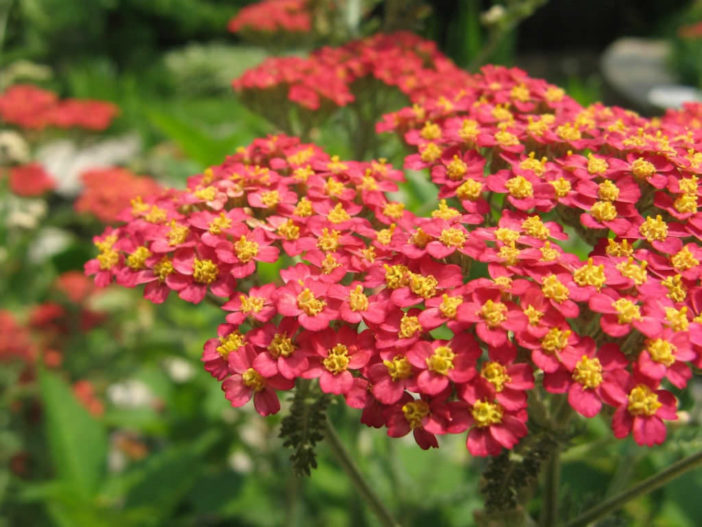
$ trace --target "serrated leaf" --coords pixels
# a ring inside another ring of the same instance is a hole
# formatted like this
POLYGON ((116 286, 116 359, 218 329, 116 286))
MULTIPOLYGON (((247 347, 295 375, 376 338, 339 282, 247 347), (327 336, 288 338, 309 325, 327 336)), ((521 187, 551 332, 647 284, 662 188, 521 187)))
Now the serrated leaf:
POLYGON ((50 453, 57 478, 71 488, 76 495, 87 498, 95 495, 102 481, 106 467, 107 445, 107 434, 102 424, 91 416, 75 397, 68 384, 55 374, 48 371, 40 371, 40 388, 46 416, 46 430, 50 453))

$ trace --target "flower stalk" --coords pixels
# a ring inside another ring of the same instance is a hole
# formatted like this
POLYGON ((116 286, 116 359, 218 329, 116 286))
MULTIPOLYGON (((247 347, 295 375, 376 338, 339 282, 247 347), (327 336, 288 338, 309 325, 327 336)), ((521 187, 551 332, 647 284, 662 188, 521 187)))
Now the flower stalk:
POLYGON ((702 466, 702 450, 698 452, 680 460, 665 469, 623 492, 603 502, 566 523, 563 527, 584 527, 594 521, 604 517, 610 513, 616 511, 629 501, 647 494, 661 487, 680 476, 689 471, 702 466))
POLYGON ((398 527, 401 525, 394 520, 392 516, 381 500, 373 490, 363 476, 349 453, 344 446, 339 437, 330 420, 327 418, 325 426, 325 437, 333 455, 337 460, 342 469, 346 474, 353 485, 384 527, 398 527))

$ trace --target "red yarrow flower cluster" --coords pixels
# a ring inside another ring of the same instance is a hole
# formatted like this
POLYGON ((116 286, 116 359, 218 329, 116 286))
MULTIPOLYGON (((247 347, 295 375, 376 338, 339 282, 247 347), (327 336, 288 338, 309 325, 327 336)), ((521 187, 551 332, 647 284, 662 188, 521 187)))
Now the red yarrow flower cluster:
POLYGON ((409 97, 412 102, 455 92, 470 82, 470 75, 457 67, 437 49, 436 44, 410 33, 400 32, 392 34, 380 34, 351 42, 339 47, 324 47, 305 58, 297 57, 269 58, 258 66, 247 71, 233 82, 234 89, 246 99, 263 107, 268 104, 280 104, 286 101, 279 100, 281 93, 291 102, 310 110, 317 110, 322 106, 329 107, 344 106, 356 100, 354 83, 364 78, 372 78, 388 86, 396 88, 409 97))
POLYGON ((104 223, 112 223, 117 221, 121 212, 130 206, 131 201, 141 196, 148 196, 159 193, 161 188, 157 182, 147 176, 138 176, 128 169, 117 167, 94 169, 84 172, 81 176, 84 186, 82 193, 74 203, 74 208, 78 212, 91 214, 104 223))
POLYGON ((48 127, 67 128, 80 128, 93 131, 101 131, 108 127, 119 111, 114 104, 105 101, 73 99, 60 100, 55 93, 27 84, 16 84, 8 88, 0 96, 0 119, 6 123, 28 129, 41 130, 48 127))
POLYGON ((265 0, 242 8, 228 23, 228 30, 233 33, 245 32, 249 31, 269 33, 284 32, 295 33, 300 32, 304 33, 311 31, 312 19, 309 7, 309 0, 265 0))
POLYGON ((615 437, 632 434, 639 444, 659 444, 666 436, 664 421, 676 419, 675 390, 683 389, 702 360, 701 228, 698 178, 702 170, 702 134, 688 125, 682 112, 651 121, 626 110, 595 105, 584 109, 558 88, 515 69, 487 67, 450 96, 436 96, 385 117, 379 128, 399 132, 414 152, 406 158, 406 168, 426 169, 439 191, 439 203, 422 217, 389 197, 403 181, 403 173, 382 162, 343 161, 293 137, 275 136, 257 140, 223 162, 189 179, 187 189, 136 199, 121 218, 125 223, 94 238, 98 256, 85 265, 98 284, 145 285, 144 295, 160 303, 172 292, 190 303, 220 296, 227 320, 204 346, 203 362, 235 407, 253 399, 257 412, 266 415, 279 411, 278 392, 290 389, 297 378, 316 379, 322 392, 343 396, 348 405, 362 410, 361 421, 396 437, 411 433, 422 448, 438 446, 438 435, 465 433, 467 449, 475 456, 493 455, 516 446, 528 432, 529 390, 566 395, 574 412, 592 418, 609 406, 615 437), (257 284, 259 266, 277 261, 280 280, 257 284), (589 247, 576 249, 576 236, 589 247))

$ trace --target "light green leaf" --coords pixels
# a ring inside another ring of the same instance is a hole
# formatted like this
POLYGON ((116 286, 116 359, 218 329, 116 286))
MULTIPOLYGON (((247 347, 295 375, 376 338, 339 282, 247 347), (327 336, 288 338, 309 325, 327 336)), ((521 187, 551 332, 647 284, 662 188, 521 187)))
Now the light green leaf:
POLYGON ((50 452, 57 478, 71 488, 74 493, 84 499, 95 495, 102 481, 106 466, 107 444, 107 434, 102 424, 93 418, 75 397, 67 383, 54 373, 47 371, 40 371, 40 388, 46 416, 46 431, 50 452))

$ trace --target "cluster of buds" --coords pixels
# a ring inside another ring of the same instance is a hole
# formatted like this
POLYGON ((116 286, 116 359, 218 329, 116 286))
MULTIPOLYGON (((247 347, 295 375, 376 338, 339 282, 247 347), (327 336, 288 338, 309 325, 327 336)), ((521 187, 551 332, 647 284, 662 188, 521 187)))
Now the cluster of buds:
POLYGON ((467 448, 475 456, 493 455, 515 446, 528 432, 530 394, 536 390, 565 395, 574 411, 588 418, 606 411, 617 438, 633 434, 638 444, 660 444, 667 434, 663 421, 676 419, 677 402, 668 385, 681 390, 692 376, 690 366, 702 367, 701 260, 698 174, 702 171, 702 133, 685 125, 685 111, 651 121, 624 110, 597 105, 583 109, 558 88, 515 69, 487 67, 449 95, 437 95, 384 118, 378 129, 399 131, 415 152, 405 159, 408 168, 429 170, 440 201, 427 216, 417 215, 390 198, 404 175, 382 161, 344 162, 292 137, 276 136, 258 140, 188 181, 187 189, 136 199, 120 217, 126 223, 94 239, 99 255, 85 265, 98 284, 145 285, 145 297, 162 303, 171 291, 190 303, 219 296, 227 320, 204 346, 203 361, 234 407, 251 401, 262 416, 279 411, 278 391, 291 389, 297 379, 317 379, 322 392, 343 396, 349 406, 363 410, 361 421, 398 437, 412 432, 421 448, 437 447, 437 434, 467 433, 467 448), (279 277, 265 284, 261 279, 275 262, 279 277))
POLYGON ((321 106, 330 107, 345 106, 355 100, 353 83, 365 78, 372 78, 388 86, 397 88, 413 102, 456 92, 470 84, 471 75, 459 68, 436 49, 436 44, 408 32, 398 32, 393 34, 379 34, 363 39, 353 41, 339 47, 323 47, 307 57, 283 57, 269 58, 257 67, 247 71, 233 83, 234 88, 246 99, 264 101, 261 106, 283 97, 304 108, 317 111, 321 106))
POLYGON ((68 99, 60 100, 55 93, 27 84, 18 84, 10 87, 0 95, 0 120, 7 124, 27 129, 40 130, 48 127, 67 128, 79 128, 95 131, 100 131, 106 129, 119 111, 116 106, 108 102, 93 100, 68 99))
POLYGON ((268 33, 286 32, 291 33, 308 33, 312 27, 312 19, 309 6, 311 0, 265 0, 242 8, 228 23, 228 30, 233 33, 247 32, 268 33))

